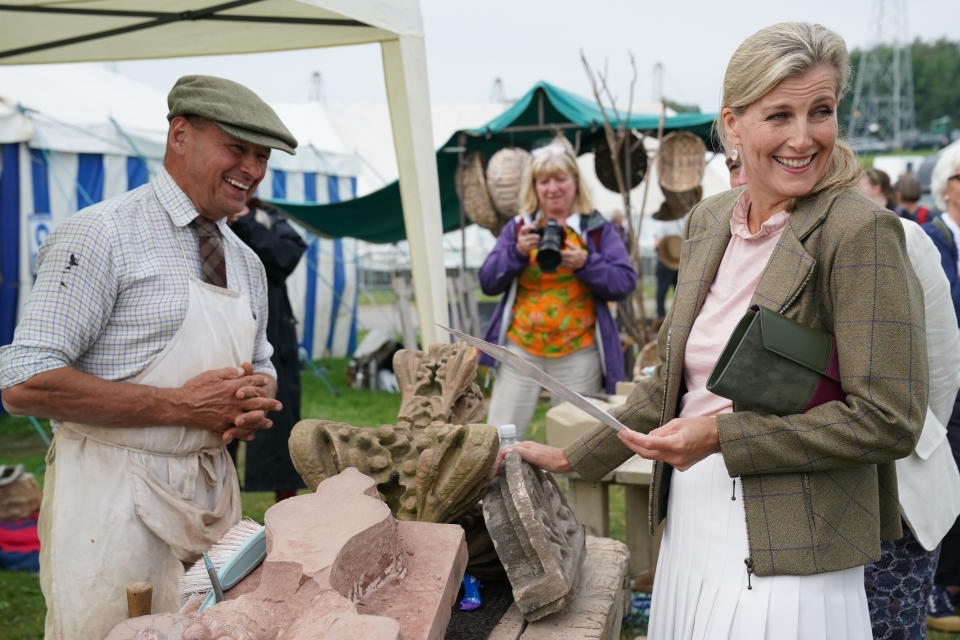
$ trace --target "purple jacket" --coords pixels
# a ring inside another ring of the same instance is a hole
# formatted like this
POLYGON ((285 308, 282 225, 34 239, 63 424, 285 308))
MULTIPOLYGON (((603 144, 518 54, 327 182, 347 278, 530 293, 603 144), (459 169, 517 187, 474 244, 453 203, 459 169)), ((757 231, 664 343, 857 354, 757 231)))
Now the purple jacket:
MULTIPOLYGON (((574 273, 589 289, 593 295, 596 326, 599 333, 598 347, 600 351, 606 392, 614 394, 616 382, 624 379, 624 364, 618 330, 606 302, 620 300, 634 290, 637 279, 624 246, 613 224, 607 222, 598 211, 588 216, 580 216, 580 233, 586 240, 588 255, 586 264, 574 273)), ((478 273, 481 290, 488 295, 503 294, 493 314, 485 337, 487 341, 502 345, 512 319, 512 309, 516 293, 516 279, 528 263, 528 258, 516 250, 517 225, 530 220, 517 216, 504 226, 492 251, 486 258, 478 273)), ((482 353, 479 363, 490 366, 496 361, 482 353)))

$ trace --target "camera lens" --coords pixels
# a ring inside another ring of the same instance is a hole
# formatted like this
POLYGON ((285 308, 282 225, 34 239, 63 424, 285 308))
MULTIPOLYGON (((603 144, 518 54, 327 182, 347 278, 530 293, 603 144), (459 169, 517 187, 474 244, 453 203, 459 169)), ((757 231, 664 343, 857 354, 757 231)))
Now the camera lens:
POLYGON ((548 220, 545 227, 538 229, 538 232, 541 236, 537 258, 537 262, 543 272, 548 273, 555 273, 562 260, 562 257, 560 252, 564 245, 564 229, 554 220, 548 220))

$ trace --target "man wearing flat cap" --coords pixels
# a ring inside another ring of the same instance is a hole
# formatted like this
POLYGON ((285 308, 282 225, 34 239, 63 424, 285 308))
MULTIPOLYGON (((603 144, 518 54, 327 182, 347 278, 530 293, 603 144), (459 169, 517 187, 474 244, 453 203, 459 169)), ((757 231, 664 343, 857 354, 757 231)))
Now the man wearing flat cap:
POLYGON ((135 582, 152 582, 154 613, 179 609, 178 583, 184 569, 241 517, 238 481, 225 444, 271 426, 267 413, 282 408, 274 398, 276 385, 266 334, 267 304, 265 271, 255 254, 228 229, 226 218, 241 211, 265 174, 271 147, 293 154, 297 142, 269 106, 243 85, 215 77, 185 76, 169 92, 169 127, 163 167, 151 182, 121 196, 84 209, 56 228, 39 251, 37 279, 11 345, 0 350, 0 390, 8 412, 52 418, 56 431, 49 453, 39 526, 41 541, 41 586, 47 602, 46 640, 103 638, 126 614, 126 587, 135 582))

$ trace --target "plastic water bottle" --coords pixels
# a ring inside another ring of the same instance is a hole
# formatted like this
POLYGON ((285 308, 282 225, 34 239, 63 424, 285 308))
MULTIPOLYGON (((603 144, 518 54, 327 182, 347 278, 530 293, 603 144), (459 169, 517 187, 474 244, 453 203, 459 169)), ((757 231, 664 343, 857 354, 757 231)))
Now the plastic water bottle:
POLYGON ((500 449, 504 448, 518 443, 517 434, 517 429, 515 424, 503 424, 503 425, 498 426, 500 449))

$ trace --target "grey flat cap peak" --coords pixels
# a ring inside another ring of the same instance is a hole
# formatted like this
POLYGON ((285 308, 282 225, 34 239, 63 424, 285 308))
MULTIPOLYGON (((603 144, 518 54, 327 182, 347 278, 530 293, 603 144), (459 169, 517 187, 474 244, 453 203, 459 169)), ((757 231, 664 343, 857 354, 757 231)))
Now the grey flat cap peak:
POLYGON ((220 77, 197 75, 190 75, 179 78, 168 95, 168 121, 177 116, 196 115, 212 120, 226 133, 246 142, 281 150, 293 155, 298 144, 296 139, 284 125, 273 109, 250 89, 238 83, 220 77))

